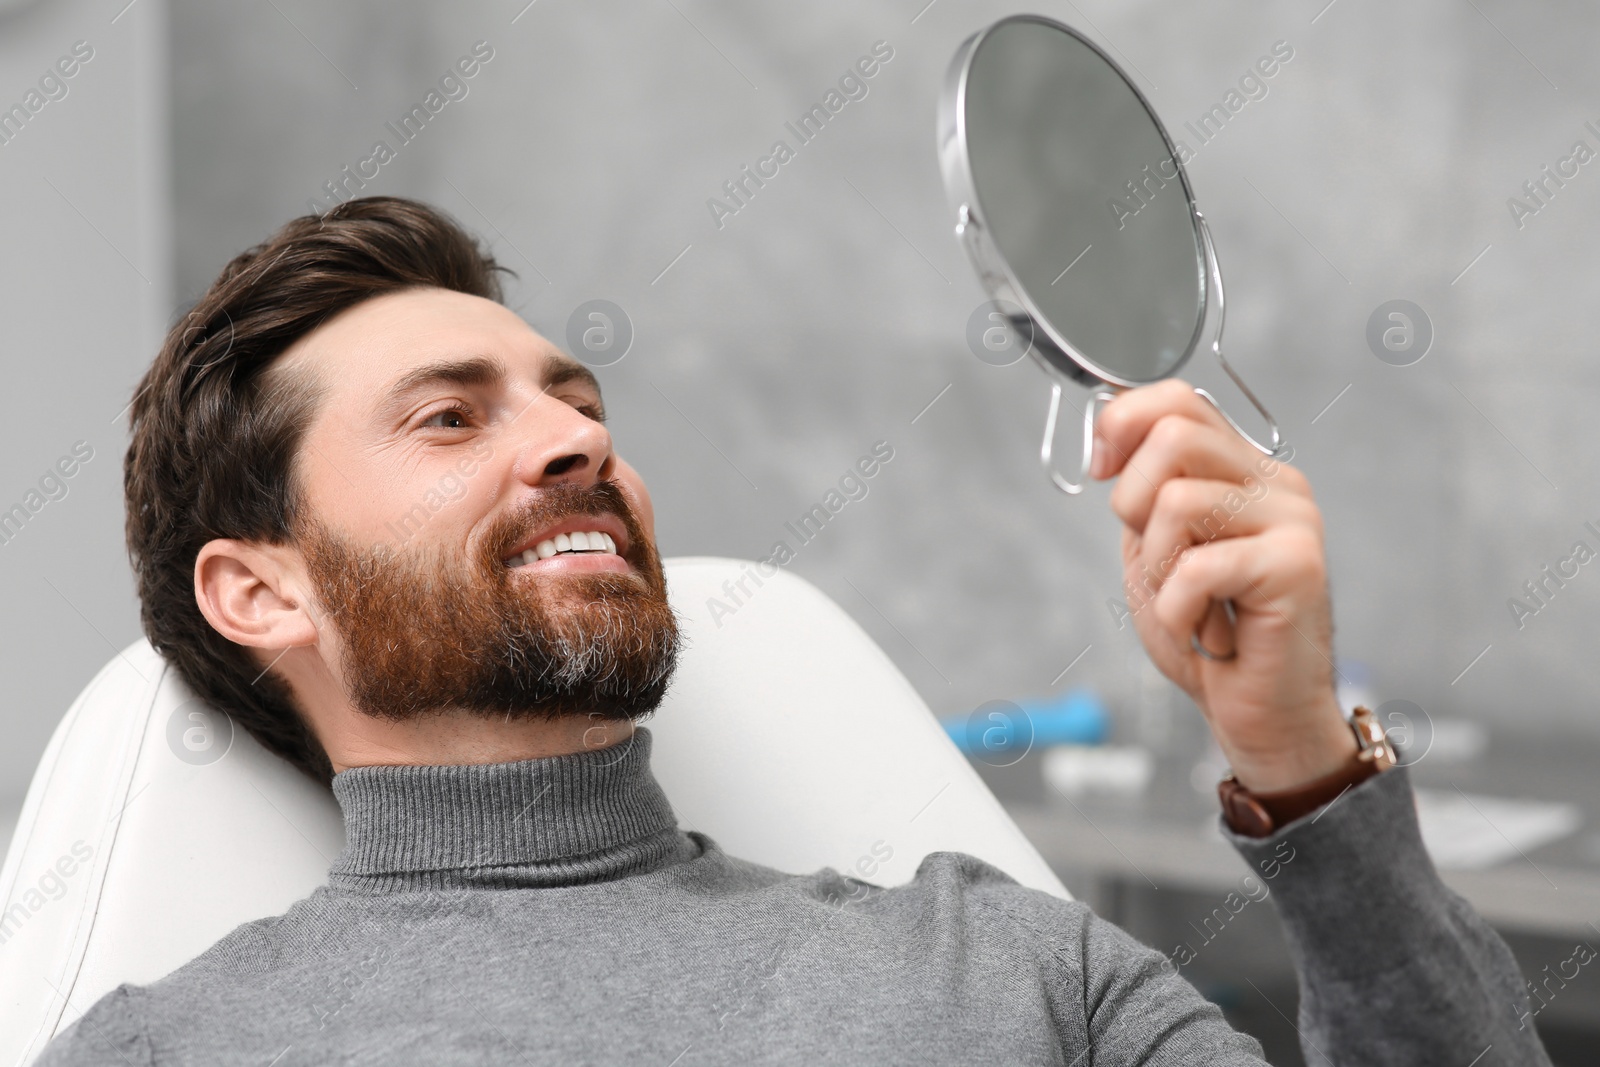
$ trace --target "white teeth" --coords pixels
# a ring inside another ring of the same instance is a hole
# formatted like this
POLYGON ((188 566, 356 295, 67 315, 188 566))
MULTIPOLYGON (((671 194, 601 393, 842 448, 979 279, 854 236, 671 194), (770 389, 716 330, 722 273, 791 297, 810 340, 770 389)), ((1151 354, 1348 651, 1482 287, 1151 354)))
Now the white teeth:
POLYGON ((615 555, 620 554, 614 538, 601 530, 567 534, 558 534, 555 538, 542 541, 534 547, 504 561, 509 566, 514 567, 526 565, 549 558, 562 552, 607 552, 615 555))

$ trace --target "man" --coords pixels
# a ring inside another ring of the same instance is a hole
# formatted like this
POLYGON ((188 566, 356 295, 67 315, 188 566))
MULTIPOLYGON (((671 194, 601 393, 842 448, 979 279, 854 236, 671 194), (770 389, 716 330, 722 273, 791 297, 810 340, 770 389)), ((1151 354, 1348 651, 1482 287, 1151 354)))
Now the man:
MULTIPOLYGON (((1021 887, 989 864, 953 852, 927 856, 911 884, 885 889, 829 871, 789 875, 728 856, 705 834, 681 832, 649 768, 649 715, 670 681, 677 645, 643 479, 614 452, 594 377, 500 305, 495 263, 447 218, 413 201, 366 197, 300 220, 233 262, 170 336, 137 393, 126 473, 129 538, 149 637, 186 680, 282 756, 333 787, 348 836, 324 886, 280 917, 247 923, 164 980, 107 994, 45 1051, 40 1064, 591 1063, 1261 1064, 1260 1051, 1157 954, 1076 904, 1021 887)), ((1229 838, 1255 869, 1270 870, 1302 978, 1302 1039, 1309 1061, 1345 1064, 1545 1064, 1514 961, 1494 933, 1438 880, 1419 842, 1404 768, 1377 772, 1332 697, 1329 614, 1318 511, 1297 471, 1270 468, 1183 384, 1167 383, 1123 395, 1103 413, 1096 476, 1123 475, 1113 495, 1140 635, 1155 661, 1201 705, 1237 777, 1229 838)))

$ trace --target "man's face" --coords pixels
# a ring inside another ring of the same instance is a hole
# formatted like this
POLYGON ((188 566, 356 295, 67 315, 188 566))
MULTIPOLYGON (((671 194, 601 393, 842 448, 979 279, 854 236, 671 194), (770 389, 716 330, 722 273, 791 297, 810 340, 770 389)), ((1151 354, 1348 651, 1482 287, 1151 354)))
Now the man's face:
POLYGON ((491 715, 535 717, 592 714, 608 719, 639 718, 658 705, 674 667, 678 637, 653 536, 653 514, 643 480, 614 453, 594 377, 502 306, 479 297, 433 288, 387 294, 349 309, 301 339, 282 356, 282 369, 307 372, 325 388, 296 459, 303 496, 296 537, 316 599, 319 645, 357 711, 394 722, 452 709, 491 715))

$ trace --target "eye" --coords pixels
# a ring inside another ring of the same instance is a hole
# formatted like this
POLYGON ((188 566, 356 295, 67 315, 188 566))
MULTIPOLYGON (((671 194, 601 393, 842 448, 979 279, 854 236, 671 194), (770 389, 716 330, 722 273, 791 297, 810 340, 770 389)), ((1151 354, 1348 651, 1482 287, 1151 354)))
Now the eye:
POLYGON ((592 394, 579 392, 560 396, 560 399, 591 420, 602 423, 606 422, 606 416, 603 401, 596 397, 591 399, 592 394))
POLYGON ((453 403, 452 405, 435 412, 425 418, 419 425, 423 427, 434 427, 446 429, 465 429, 466 423, 475 417, 475 412, 469 404, 453 403))

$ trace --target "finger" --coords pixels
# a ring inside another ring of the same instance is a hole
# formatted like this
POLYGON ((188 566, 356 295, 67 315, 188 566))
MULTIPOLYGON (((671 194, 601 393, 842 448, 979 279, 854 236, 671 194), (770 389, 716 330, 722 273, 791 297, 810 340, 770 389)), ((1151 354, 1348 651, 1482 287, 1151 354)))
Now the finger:
POLYGON ((1138 564, 1162 578, 1171 573, 1176 557, 1189 546, 1205 544, 1224 537, 1252 536, 1278 525, 1297 523, 1308 525, 1321 533, 1321 520, 1314 504, 1294 494, 1273 491, 1270 483, 1256 480, 1250 492, 1231 482, 1177 477, 1162 484, 1141 537, 1138 564))
MULTIPOLYGON (((1196 632, 1214 602, 1232 599, 1242 620, 1249 613, 1272 617, 1296 629, 1295 618, 1312 598, 1325 598, 1326 579, 1319 537, 1304 526, 1279 526, 1253 536, 1222 539, 1190 549, 1179 557, 1176 568, 1160 589, 1152 608, 1161 627, 1186 646, 1189 634, 1196 632)), ((1222 651, 1231 646, 1207 643, 1211 651, 1222 651)))
POLYGON ((1288 478, 1279 478, 1286 465, 1259 455, 1231 429, 1222 429, 1198 423, 1185 416, 1167 415, 1153 423, 1112 492, 1110 503, 1114 512, 1128 524, 1143 529, 1157 495, 1168 480, 1185 477, 1219 480, 1235 483, 1247 494, 1260 495, 1266 479, 1298 490, 1298 472, 1288 478))
POLYGON ((1180 379, 1168 380, 1122 392, 1102 410, 1096 421, 1097 448, 1094 476, 1098 478, 1110 477, 1120 472, 1153 425, 1164 415, 1179 415, 1201 424, 1232 431, 1218 411, 1195 392, 1192 386, 1180 379))

